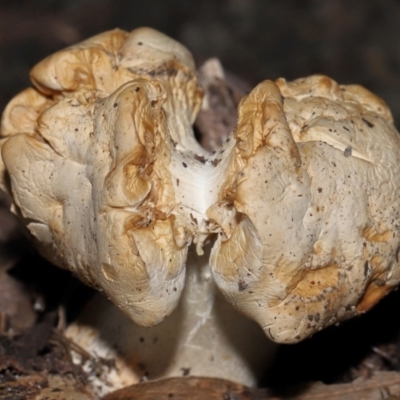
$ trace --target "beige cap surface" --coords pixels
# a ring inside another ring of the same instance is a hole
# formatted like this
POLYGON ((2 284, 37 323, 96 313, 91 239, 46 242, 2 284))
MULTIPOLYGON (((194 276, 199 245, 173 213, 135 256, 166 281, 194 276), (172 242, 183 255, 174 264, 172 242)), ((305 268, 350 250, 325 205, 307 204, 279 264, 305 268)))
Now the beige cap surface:
POLYGON ((197 83, 192 56, 181 44, 150 28, 141 28, 130 33, 116 30, 101 34, 49 57, 33 68, 31 76, 36 89, 27 89, 12 100, 3 114, 0 145, 4 166, 0 165, 0 187, 9 191, 8 175, 10 179, 15 211, 25 222, 40 251, 53 262, 72 271, 86 282, 100 289, 134 321, 146 327, 160 322, 176 308, 184 285, 187 248, 194 241, 200 254, 203 242, 218 233, 211 258, 212 273, 219 288, 234 306, 261 325, 268 337, 280 342, 296 342, 329 325, 367 310, 399 283, 399 232, 400 140, 389 111, 383 101, 359 86, 341 86, 325 76, 314 76, 289 83, 282 79, 262 82, 240 103, 237 127, 222 149, 211 156, 195 142, 192 125, 201 103, 201 89, 197 83))

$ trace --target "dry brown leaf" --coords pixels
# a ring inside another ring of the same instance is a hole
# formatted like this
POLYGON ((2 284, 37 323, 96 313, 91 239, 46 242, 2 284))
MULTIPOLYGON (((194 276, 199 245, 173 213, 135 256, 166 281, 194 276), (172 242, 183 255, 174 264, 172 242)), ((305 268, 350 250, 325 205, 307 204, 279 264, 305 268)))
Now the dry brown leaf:
POLYGON ((131 386, 116 391, 105 396, 102 400, 153 400, 157 399, 185 400, 189 399, 194 400, 268 400, 266 389, 250 389, 245 386, 221 379, 189 377, 191 378, 172 378, 156 381, 152 381, 131 386))
POLYGON ((293 396, 275 397, 269 398, 269 400, 280 400, 284 399, 297 400, 320 400, 324 399, 335 400, 371 400, 396 399, 400 394, 400 373, 391 371, 379 371, 367 379, 360 378, 348 384, 338 384, 326 385, 321 382, 312 383, 303 392, 293 396))
POLYGON ((400 372, 379 371, 370 378, 366 379, 361 378, 347 384, 339 384, 327 385, 320 382, 312 383, 300 393, 291 395, 271 396, 267 389, 253 389, 225 380, 209 378, 172 378, 163 380, 147 382, 123 388, 105 396, 102 400, 144 400, 165 399, 182 400, 186 399, 197 400, 269 400, 366 400, 398 399, 400 395, 400 372))

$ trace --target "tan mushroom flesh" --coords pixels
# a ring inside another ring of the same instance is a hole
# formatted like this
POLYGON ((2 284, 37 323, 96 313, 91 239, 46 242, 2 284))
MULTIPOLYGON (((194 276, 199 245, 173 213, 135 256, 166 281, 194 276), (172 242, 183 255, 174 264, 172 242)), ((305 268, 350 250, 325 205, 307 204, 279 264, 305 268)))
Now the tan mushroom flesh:
MULTIPOLYGON (((237 127, 219 151, 210 155, 195 141, 192 125, 202 101, 202 91, 197 81, 192 58, 186 47, 150 28, 141 28, 129 33, 118 30, 106 32, 52 55, 34 67, 30 75, 34 86, 17 95, 6 108, 2 118, 0 146, 4 165, 0 165, 0 188, 12 194, 14 211, 25 223, 40 252, 55 264, 70 270, 84 281, 98 288, 134 322, 145 327, 157 325, 175 310, 184 289, 186 268, 190 271, 187 285, 203 270, 203 280, 194 281, 207 300, 221 298, 213 284, 204 284, 212 277, 221 292, 232 306, 259 324, 270 339, 282 343, 295 343, 329 325, 366 311, 399 283, 400 216, 397 192, 400 185, 400 139, 386 104, 364 88, 355 85, 343 86, 324 76, 314 76, 290 82, 281 79, 261 82, 239 105, 237 127), (188 247, 193 243, 200 258, 205 242, 213 242, 209 266, 197 260, 194 251, 188 259, 188 247)), ((247 373, 255 366, 249 361, 248 371, 239 376, 222 376, 252 384, 257 376, 247 373)), ((243 330, 243 338, 269 355, 267 341, 249 339, 243 330)), ((173 319, 185 307, 190 296, 184 295, 173 319)), ((243 351, 238 349, 234 358, 244 365, 243 351)), ((235 325, 236 313, 219 333, 235 325)), ((237 341, 223 350, 233 355, 237 341)), ((249 320, 249 330, 258 332, 249 320)), ((193 327, 189 327, 182 336, 189 335, 193 327)))

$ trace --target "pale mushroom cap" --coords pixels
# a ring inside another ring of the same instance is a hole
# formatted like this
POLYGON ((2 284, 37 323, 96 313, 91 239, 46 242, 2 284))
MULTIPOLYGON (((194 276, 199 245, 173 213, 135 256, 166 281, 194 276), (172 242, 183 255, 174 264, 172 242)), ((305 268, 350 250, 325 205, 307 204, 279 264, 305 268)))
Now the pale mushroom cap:
MULTIPOLYGON (((161 321, 176 307, 184 285, 187 248, 194 241, 200 254, 202 243, 214 233, 219 234, 211 256, 211 267, 216 284, 234 306, 261 325, 269 337, 280 342, 296 342, 329 325, 367 310, 399 282, 399 201, 396 193, 400 185, 400 139, 385 103, 361 86, 341 86, 325 76, 314 76, 289 83, 282 79, 260 83, 240 104, 237 128, 219 152, 211 156, 195 142, 192 125, 201 103, 202 91, 197 82, 192 58, 186 47, 151 28, 142 28, 129 33, 117 30, 104 33, 50 56, 33 68, 31 75, 36 89, 27 89, 10 102, 2 118, 2 158, 10 178, 15 210, 23 219, 42 253, 55 263, 71 270, 85 281, 97 287, 137 323, 147 326, 161 321)), ((1 164, 0 187, 8 191, 7 177, 1 164)))
POLYGON ((28 89, 11 101, 4 114, 2 122, 2 135, 11 137, 2 145, 2 156, 10 177, 15 203, 42 253, 56 264, 70 269, 86 282, 102 290, 135 321, 143 325, 152 325, 162 320, 175 308, 184 284, 186 254, 192 235, 184 218, 171 214, 175 201, 168 166, 173 143, 192 141, 191 123, 201 103, 201 91, 196 82, 191 55, 183 46, 162 34, 147 27, 129 33, 116 30, 104 33, 50 56, 33 68, 31 77, 38 90, 28 89), (176 108, 179 115, 167 116, 176 108), (23 111, 24 119, 16 119, 23 111))
POLYGON ((400 273, 398 256, 400 247, 399 216, 400 206, 398 192, 400 181, 400 137, 392 123, 390 112, 384 103, 366 90, 358 86, 340 86, 325 76, 315 76, 288 83, 281 78, 275 83, 266 80, 255 88, 239 107, 239 121, 236 133, 237 140, 236 179, 228 181, 218 206, 214 206, 208 213, 217 220, 229 210, 231 225, 217 241, 211 260, 216 281, 220 288, 236 307, 256 320, 273 340, 289 343, 298 341, 327 326, 367 310, 399 283, 400 273))

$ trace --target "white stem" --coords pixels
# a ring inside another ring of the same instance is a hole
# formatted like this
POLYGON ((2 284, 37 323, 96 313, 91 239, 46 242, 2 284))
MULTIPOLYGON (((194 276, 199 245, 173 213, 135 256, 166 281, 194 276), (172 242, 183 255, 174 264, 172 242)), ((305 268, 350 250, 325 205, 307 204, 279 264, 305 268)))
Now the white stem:
POLYGON ((155 327, 147 328, 137 326, 102 296, 98 295, 93 299, 76 322, 68 328, 67 335, 89 352, 98 356, 115 359, 118 372, 107 371, 108 388, 101 380, 95 386, 102 385, 102 393, 145 379, 155 379, 186 375, 224 378, 250 386, 254 386, 269 364, 276 350, 276 345, 267 339, 260 327, 237 312, 223 297, 213 282, 208 263, 210 246, 205 246, 206 255, 199 257, 191 247, 187 262, 187 282, 179 306, 167 319, 155 327))

